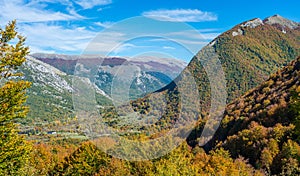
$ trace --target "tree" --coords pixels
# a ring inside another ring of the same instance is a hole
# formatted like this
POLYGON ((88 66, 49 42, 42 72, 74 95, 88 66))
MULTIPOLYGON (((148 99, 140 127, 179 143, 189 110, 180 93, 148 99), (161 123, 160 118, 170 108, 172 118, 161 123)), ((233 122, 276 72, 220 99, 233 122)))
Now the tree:
POLYGON ((103 170, 108 171, 108 167, 111 161, 111 157, 109 156, 105 153, 99 150, 93 143, 89 142, 83 142, 78 149, 77 149, 70 155, 65 158, 62 162, 57 164, 54 168, 54 169, 49 172, 48 175, 94 175, 98 173, 99 171, 103 170))
POLYGON ((11 21, 4 29, 0 28, 0 174, 7 175, 19 175, 24 172, 24 167, 29 157, 29 149, 30 145, 25 141, 24 137, 19 135, 17 127, 16 120, 26 117, 26 113, 28 112, 28 108, 24 104, 26 100, 25 90, 30 87, 30 83, 20 79, 22 75, 17 69, 26 61, 25 57, 29 52, 29 48, 24 46, 25 38, 20 35, 16 32, 16 21, 11 21))
POLYGON ((300 86, 298 86, 295 92, 292 92, 291 104, 290 107, 289 112, 290 110, 290 115, 292 118, 294 126, 295 124, 295 128, 294 132, 295 136, 297 142, 300 143, 300 86))

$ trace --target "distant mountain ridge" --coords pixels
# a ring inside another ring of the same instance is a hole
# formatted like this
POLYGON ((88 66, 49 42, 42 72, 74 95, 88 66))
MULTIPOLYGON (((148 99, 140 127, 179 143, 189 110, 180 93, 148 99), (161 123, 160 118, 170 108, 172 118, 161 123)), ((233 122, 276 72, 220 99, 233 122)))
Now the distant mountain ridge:
POLYGON ((95 56, 91 55, 82 55, 84 56, 72 55, 43 54, 39 53, 37 54, 32 54, 31 56, 45 63, 49 64, 58 69, 70 75, 74 75, 76 64, 80 64, 84 65, 85 69, 90 70, 90 75, 93 75, 89 80, 94 81, 97 86, 104 91, 107 95, 111 95, 111 88, 113 80, 120 68, 124 68, 133 66, 136 70, 135 77, 136 77, 132 84, 130 92, 130 97, 133 99, 137 97, 140 97, 146 94, 157 90, 163 87, 168 84, 183 70, 187 63, 179 60, 166 58, 148 57, 145 56, 137 58, 106 57, 95 56))
MULTIPOLYGON (((34 58, 30 56, 28 56, 25 63, 21 66, 20 70, 25 75, 21 78, 28 81, 32 83, 31 87, 27 91, 28 98, 26 104, 30 106, 30 110, 24 124, 31 126, 34 125, 41 125, 46 122, 50 124, 56 120, 60 120, 64 121, 75 116, 73 109, 72 94, 74 91, 72 84, 72 79, 73 77, 67 74, 48 64, 34 58)), ((96 95, 103 100, 103 105, 107 104, 110 100, 104 92, 96 89, 96 95)))
POLYGON ((32 82, 32 86, 28 89, 27 93, 28 97, 26 104, 30 106, 30 109, 27 120, 30 124, 41 123, 48 120, 51 121, 54 119, 61 118, 58 116, 72 116, 72 101, 71 97, 73 89, 71 83, 71 78, 68 77, 67 74, 53 67, 34 58, 29 56, 24 64, 20 69, 24 74, 23 79, 32 82))
MULTIPOLYGON (((144 62, 141 62, 140 59, 136 59, 129 62, 125 59, 115 57, 100 59, 96 56, 80 56, 51 54, 34 54, 27 57, 27 59, 20 69, 24 74, 23 79, 32 82, 32 86, 27 90, 28 99, 26 104, 30 106, 30 110, 26 122, 21 123, 31 126, 35 124, 39 126, 45 124, 45 122, 50 124, 54 121, 66 121, 67 119, 75 117, 72 96, 74 89, 72 85, 72 81, 74 77, 74 70, 78 60, 83 58, 87 59, 90 64, 89 67, 94 69, 95 79, 85 79, 87 84, 93 84, 96 92, 96 99, 100 106, 104 106, 111 105, 110 89, 111 83, 107 78, 113 78, 113 70, 117 70, 122 64, 126 65, 132 63, 140 67, 142 71, 140 76, 140 80, 143 84, 137 85, 143 88, 145 83, 146 84, 153 89, 145 89, 140 90, 139 95, 156 90, 171 82, 173 80, 169 76, 173 77, 177 76, 184 67, 186 63, 170 59, 165 59, 163 62, 156 58, 144 58, 144 62), (169 75, 167 76, 158 72, 151 72, 154 68, 169 75)), ((133 87, 132 92, 137 91, 139 87, 133 87)))
POLYGON ((129 64, 125 62, 130 62, 142 65, 144 65, 144 67, 150 67, 155 64, 160 65, 161 68, 156 68, 158 72, 159 71, 163 71, 167 73, 171 73, 171 76, 175 76, 172 73, 172 69, 175 73, 175 75, 178 75, 178 70, 181 70, 184 66, 188 65, 185 62, 180 60, 168 58, 162 58, 146 56, 142 56, 137 58, 115 57, 105 57, 94 55, 70 55, 56 54, 34 53, 35 54, 31 54, 31 56, 41 61, 49 64, 58 69, 71 75, 74 74, 74 69, 78 60, 85 60, 101 64, 101 66, 118 66, 124 64, 129 64), (164 70, 164 66, 165 68, 167 70, 164 70))

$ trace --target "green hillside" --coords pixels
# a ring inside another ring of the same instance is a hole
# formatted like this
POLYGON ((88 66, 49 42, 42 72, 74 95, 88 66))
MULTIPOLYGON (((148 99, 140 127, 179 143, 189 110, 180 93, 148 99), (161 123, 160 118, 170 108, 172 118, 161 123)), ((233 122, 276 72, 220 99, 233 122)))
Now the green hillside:
MULTIPOLYGON (((282 31, 283 27, 279 24, 270 25, 265 23, 257 26, 255 28, 247 27, 241 27, 245 22, 224 33, 217 38, 213 46, 222 63, 224 70, 226 73, 229 101, 237 97, 246 91, 258 85, 270 76, 269 75, 296 58, 296 57, 300 55, 300 28, 291 29, 289 28, 284 28, 285 32, 282 31), (233 32, 238 31, 239 30, 243 31, 241 35, 233 36, 233 32)), ((255 19, 251 21, 258 20, 255 19)))

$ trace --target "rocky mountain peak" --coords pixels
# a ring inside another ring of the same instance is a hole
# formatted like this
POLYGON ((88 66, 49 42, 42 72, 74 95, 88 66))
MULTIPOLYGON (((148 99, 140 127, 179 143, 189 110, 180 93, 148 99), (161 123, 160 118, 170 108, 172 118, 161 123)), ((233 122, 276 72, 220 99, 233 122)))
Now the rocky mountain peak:
POLYGON ((300 26, 300 24, 296 22, 289 20, 277 14, 276 15, 269 17, 264 20, 264 23, 271 25, 279 24, 280 25, 284 27, 287 27, 291 29, 294 29, 300 26))

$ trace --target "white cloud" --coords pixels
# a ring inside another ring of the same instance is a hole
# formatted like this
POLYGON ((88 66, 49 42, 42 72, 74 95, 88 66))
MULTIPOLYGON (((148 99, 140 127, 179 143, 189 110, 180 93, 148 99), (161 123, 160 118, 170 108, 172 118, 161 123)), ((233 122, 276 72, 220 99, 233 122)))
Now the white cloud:
POLYGON ((94 8, 92 7, 103 5, 107 5, 112 3, 112 0, 78 0, 74 2, 76 3, 82 7, 82 8, 87 9, 94 8))
POLYGON ((30 46, 30 52, 31 54, 36 53, 41 53, 54 54, 57 53, 53 50, 45 50, 39 47, 38 48, 34 46, 30 46))
POLYGON ((176 48, 168 46, 167 46, 163 46, 163 49, 171 49, 172 50, 176 48))
POLYGON ((161 21, 181 22, 195 22, 212 21, 216 21, 217 19, 217 15, 211 12, 204 12, 200 10, 196 9, 176 9, 174 10, 156 10, 144 12, 142 15, 148 18, 150 18, 161 21))
POLYGON ((170 36, 174 38, 177 38, 191 40, 201 41, 206 40, 212 40, 218 36, 219 34, 220 36, 220 32, 217 32, 215 29, 214 32, 207 32, 208 31, 212 31, 209 29, 200 29, 198 30, 186 30, 175 32, 173 32, 166 35, 170 36), (204 30, 205 32, 203 32, 204 30))
POLYGON ((206 40, 212 40, 216 38, 216 37, 220 35, 220 33, 201 33, 202 37, 206 40))
POLYGON ((133 44, 127 43, 124 44, 122 44, 114 48, 115 49, 111 52, 114 54, 119 53, 123 53, 121 52, 126 51, 134 48, 141 47, 133 44))
POLYGON ((85 54, 89 54, 106 55, 114 51, 122 45, 124 40, 125 35, 124 33, 109 31, 103 31, 105 32, 97 33, 97 36, 90 41, 87 46, 85 50, 84 49, 85 54))
POLYGON ((81 20, 86 18, 79 15, 72 6, 72 2, 68 0, 28 0, 30 1, 22 0, 2 0, 0 3, 0 25, 5 25, 9 21, 16 19, 18 23, 17 25, 19 33, 28 38, 27 39, 25 44, 29 46, 32 53, 37 52, 43 52, 52 53, 56 52, 69 53, 80 53, 86 46, 91 39, 96 36, 97 33, 83 27, 75 27, 71 25, 70 20, 81 20), (47 10, 49 3, 59 3, 65 7, 65 13, 47 10))
POLYGON ((1 23, 2 25, 14 19, 15 19, 19 22, 41 22, 58 21, 62 21, 75 20, 79 19, 83 17, 75 13, 69 14, 61 12, 55 12, 48 10, 42 9, 45 5, 40 2, 44 2, 42 1, 34 1, 26 2, 22 0, 2 0, 4 1, 0 1, 0 12, 1 23))
POLYGON ((53 51, 65 53, 70 52, 79 53, 85 49, 90 40, 96 36, 96 33, 85 29, 86 28, 66 28, 61 26, 53 25, 49 25, 42 23, 35 23, 30 25, 24 24, 19 27, 22 35, 27 36, 26 44, 29 45, 32 53, 37 52, 43 52, 48 51, 48 53, 53 51))
POLYGON ((110 22, 109 21, 105 22, 95 22, 96 25, 104 28, 107 28, 114 24, 114 22, 110 22))
POLYGON ((173 32, 171 32, 164 35, 167 37, 163 38, 160 38, 152 39, 152 41, 157 42, 164 41, 167 39, 176 43, 187 49, 191 52, 195 54, 204 46, 208 44, 211 40, 218 36, 221 33, 215 32, 200 32, 203 31, 217 31, 217 28, 216 30, 206 29, 195 30, 197 29, 193 30, 184 30, 173 32))
POLYGON ((53 3, 51 4, 58 3, 64 5, 68 5, 68 6, 72 5, 72 2, 69 0, 29 0, 28 3, 28 5, 35 5, 42 4, 53 3))
POLYGON ((218 32, 223 30, 224 29, 216 28, 203 28, 201 29, 202 28, 198 29, 198 32, 202 33, 209 32, 218 32))

